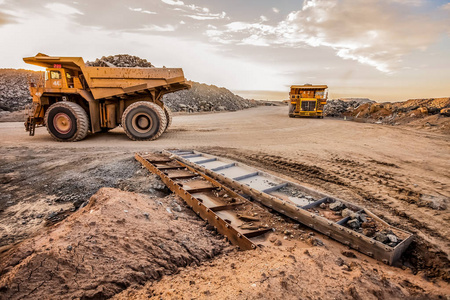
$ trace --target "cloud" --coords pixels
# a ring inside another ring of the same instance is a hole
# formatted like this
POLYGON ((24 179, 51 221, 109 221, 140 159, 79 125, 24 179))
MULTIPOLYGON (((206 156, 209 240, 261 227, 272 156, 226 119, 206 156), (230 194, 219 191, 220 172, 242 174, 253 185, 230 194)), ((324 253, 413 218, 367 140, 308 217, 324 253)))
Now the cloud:
MULTIPOLYGON (((213 31, 207 31, 206 35, 210 36, 213 41, 227 43, 231 40, 237 40, 236 44, 243 44, 256 46, 289 47, 327 47, 333 49, 338 57, 357 61, 363 64, 371 66, 383 72, 390 72, 394 70, 405 54, 418 50, 424 50, 437 39, 442 30, 440 24, 427 17, 395 10, 389 1, 366 0, 358 2, 347 0, 336 1, 332 0, 305 0, 302 9, 289 13, 283 21, 269 25, 261 21, 257 23, 243 22, 238 21, 227 24, 223 27, 213 31)), ((422 1, 404 0, 395 0, 404 4, 408 3, 414 5, 422 1)))
POLYGON ((78 15, 82 15, 84 14, 77 9, 68 5, 60 3, 49 3, 44 6, 48 9, 49 9, 54 12, 60 14, 71 15, 80 14, 78 15))
POLYGON ((275 13, 279 13, 280 12, 278 8, 274 7, 273 6, 272 11, 275 13))
POLYGON ((145 25, 145 26, 139 29, 139 31, 143 31, 158 32, 172 32, 176 30, 176 27, 171 25, 157 26, 159 25, 145 25))
POLYGON ((135 8, 129 7, 129 9, 130 11, 139 12, 147 14, 157 14, 157 13, 152 11, 144 10, 141 8, 135 8))
POLYGON ((217 13, 211 13, 209 8, 198 6, 194 4, 186 4, 180 0, 160 0, 164 3, 172 6, 176 6, 174 10, 188 13, 183 16, 196 20, 210 20, 223 19, 227 16, 225 12, 217 13))
POLYGON ((226 17, 226 13, 224 12, 216 14, 209 13, 205 14, 203 14, 187 15, 184 16, 197 20, 214 20, 223 19, 226 17))
POLYGON ((177 0, 160 0, 163 2, 169 5, 179 6, 183 6, 185 5, 183 1, 177 0))

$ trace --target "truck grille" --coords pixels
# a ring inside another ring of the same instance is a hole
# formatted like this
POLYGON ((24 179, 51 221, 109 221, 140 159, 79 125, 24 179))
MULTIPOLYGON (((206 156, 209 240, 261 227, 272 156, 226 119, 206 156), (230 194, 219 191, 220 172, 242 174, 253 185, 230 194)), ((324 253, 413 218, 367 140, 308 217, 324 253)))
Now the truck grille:
POLYGON ((314 111, 316 106, 316 101, 302 101, 301 106, 302 111, 314 111))

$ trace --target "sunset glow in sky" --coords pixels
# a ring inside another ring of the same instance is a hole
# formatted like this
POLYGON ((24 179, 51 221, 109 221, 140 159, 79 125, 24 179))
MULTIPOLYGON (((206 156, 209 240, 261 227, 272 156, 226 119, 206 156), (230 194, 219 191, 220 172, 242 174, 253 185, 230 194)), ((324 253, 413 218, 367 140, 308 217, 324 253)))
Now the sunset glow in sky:
POLYGON ((380 101, 397 101, 413 98, 450 97, 450 2, 438 0, 336 0, 275 1, 263 0, 230 1, 206 0, 136 0, 100 1, 90 0, 68 1, 0 0, 0 35, 1 45, 0 68, 15 68, 40 69, 23 63, 22 58, 40 52, 56 56, 81 56, 86 60, 93 60, 104 55, 125 54, 135 55, 146 59, 156 66, 183 67, 187 79, 225 87, 246 98, 279 100, 287 99, 290 85, 308 83, 329 85, 330 98, 345 97, 367 97, 380 101))

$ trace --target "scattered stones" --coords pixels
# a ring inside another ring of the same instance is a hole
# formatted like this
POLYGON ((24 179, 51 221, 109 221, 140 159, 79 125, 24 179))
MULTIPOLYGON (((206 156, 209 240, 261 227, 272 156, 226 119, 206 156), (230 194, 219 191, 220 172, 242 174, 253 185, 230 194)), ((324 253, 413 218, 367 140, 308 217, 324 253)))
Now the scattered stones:
POLYGON ((344 260, 342 258, 338 257, 335 261, 335 262, 337 266, 341 266, 344 265, 344 260))
POLYGON ((307 241, 310 245, 315 246, 322 246, 324 245, 323 241, 317 238, 315 238, 311 236, 311 237, 308 238, 307 241))
POLYGON ((281 241, 277 239, 274 243, 275 246, 281 246, 282 244, 282 242, 281 241))
POLYGON ((334 211, 338 211, 343 209, 345 207, 343 203, 339 201, 334 201, 336 202, 333 202, 329 204, 329 208, 334 211))
POLYGON ((355 229, 356 229, 360 228, 361 224, 360 223, 357 219, 352 219, 348 221, 347 224, 350 228, 355 229))
POLYGON ((343 251, 340 253, 346 257, 351 258, 357 258, 357 257, 354 252, 350 251, 343 251))
POLYGON ((346 209, 342 210, 342 217, 351 217, 351 219, 355 219, 357 216, 357 214, 348 208, 344 208, 346 209))
POLYGON ((373 237, 375 235, 376 231, 372 228, 364 228, 362 232, 365 236, 369 237, 373 237))
POLYGON ((380 242, 385 243, 389 242, 390 241, 386 234, 384 234, 381 232, 377 232, 375 235, 374 239, 380 242))
POLYGON ((50 212, 47 217, 48 221, 49 220, 57 216, 58 214, 58 212, 50 212))
POLYGON ((176 212, 181 212, 182 210, 181 206, 177 204, 171 209, 176 212))
POLYGON ((395 243, 399 242, 398 241, 398 240, 396 236, 392 234, 388 234, 387 237, 388 238, 390 242, 395 243))

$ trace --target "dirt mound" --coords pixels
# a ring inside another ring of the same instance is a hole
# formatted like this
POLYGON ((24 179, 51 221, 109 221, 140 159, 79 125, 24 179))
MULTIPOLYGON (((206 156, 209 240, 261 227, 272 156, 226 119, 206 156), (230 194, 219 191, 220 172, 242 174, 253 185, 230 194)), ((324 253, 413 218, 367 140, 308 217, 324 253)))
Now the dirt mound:
POLYGON ((190 267, 177 274, 164 277, 161 281, 148 283, 143 288, 136 290, 131 288, 114 297, 114 299, 406 299, 442 299, 449 291, 449 287, 439 287, 409 275, 407 271, 392 272, 390 267, 382 265, 375 266, 368 262, 360 259, 360 255, 349 251, 333 252, 323 247, 312 247, 303 245, 295 247, 276 248, 272 246, 259 250, 233 253, 197 267, 190 267))
POLYGON ((220 253, 229 245, 222 238, 204 230, 204 223, 175 197, 169 196, 164 199, 126 192, 111 188, 103 188, 91 197, 89 205, 78 211, 60 223, 35 237, 24 242, 0 256, 0 289, 2 296, 9 299, 30 298, 52 298, 57 295, 66 298, 99 299, 108 298, 132 285, 141 285, 165 275, 177 272, 178 268, 190 265, 195 265, 220 253))

